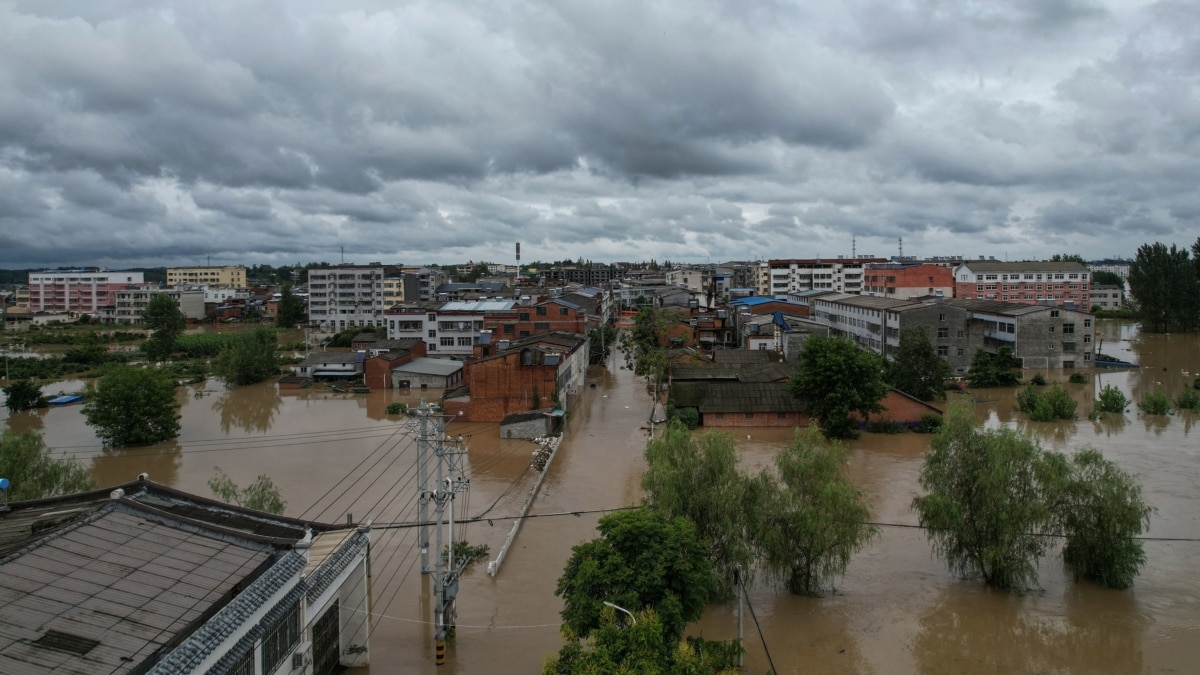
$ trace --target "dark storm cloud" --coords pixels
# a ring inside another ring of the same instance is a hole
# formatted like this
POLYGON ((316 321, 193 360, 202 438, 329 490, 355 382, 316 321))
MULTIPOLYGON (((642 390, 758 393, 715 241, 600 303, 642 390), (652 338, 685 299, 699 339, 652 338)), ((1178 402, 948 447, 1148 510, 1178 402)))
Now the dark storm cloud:
POLYGON ((1085 255, 1133 251, 1147 236, 1190 245, 1200 207, 1193 183, 1200 170, 1200 10, 1195 3, 1163 2, 1145 6, 1078 0, 805 3, 673 2, 390 2, 103 0, 15 0, 0 7, 0 264, 195 264, 200 258, 243 263, 353 259, 422 262, 511 258, 514 241, 538 258, 713 260, 892 252, 902 236, 908 254, 997 253, 973 247, 1003 246, 1012 255, 1036 257, 1068 247, 1085 255))

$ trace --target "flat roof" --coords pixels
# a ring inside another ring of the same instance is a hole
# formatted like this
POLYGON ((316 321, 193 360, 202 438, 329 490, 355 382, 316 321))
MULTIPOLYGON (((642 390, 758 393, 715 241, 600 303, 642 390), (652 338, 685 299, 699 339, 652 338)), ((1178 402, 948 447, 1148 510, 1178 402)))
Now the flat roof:
POLYGON ((419 357, 410 361, 392 368, 390 372, 407 372, 419 374, 441 376, 449 376, 461 370, 464 362, 454 360, 423 357, 419 357))
POLYGON ((490 299, 486 300, 466 301, 452 301, 444 303, 439 309, 439 311, 478 312, 483 312, 502 311, 511 309, 517 305, 517 302, 512 300, 503 300, 490 299))

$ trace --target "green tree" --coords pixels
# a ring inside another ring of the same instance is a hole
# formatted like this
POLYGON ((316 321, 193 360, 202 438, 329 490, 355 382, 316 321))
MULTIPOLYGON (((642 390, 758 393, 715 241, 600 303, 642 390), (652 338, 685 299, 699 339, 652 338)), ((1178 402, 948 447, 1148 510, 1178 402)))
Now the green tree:
POLYGON ((10 412, 15 412, 29 410, 37 408, 46 407, 47 403, 46 399, 42 394, 39 386, 31 380, 23 379, 14 381, 2 389, 5 395, 6 400, 5 404, 10 412))
POLYGON ((1051 256, 1050 262, 1076 262, 1080 264, 1085 264, 1084 258, 1077 254, 1072 254, 1058 253, 1051 256))
POLYGON ((1027 414, 1031 420, 1045 422, 1059 420, 1070 420, 1075 419, 1076 403, 1066 391, 1056 384, 1048 391, 1044 392, 1038 390, 1034 385, 1030 384, 1017 395, 1018 409, 1027 414))
POLYGON ((738 471, 735 443, 730 435, 721 433, 691 434, 680 421, 668 423, 661 435, 647 443, 645 452, 648 468, 641 481, 649 506, 669 519, 683 517, 693 523, 697 534, 708 545, 707 557, 711 564, 713 600, 726 600, 733 596, 733 571, 739 565, 745 570, 750 570, 755 559, 750 520, 755 509, 748 504, 754 495, 747 493, 751 482, 738 471))
POLYGON ((151 338, 142 347, 150 359, 162 360, 170 357, 174 350, 175 342, 186 326, 186 320, 176 301, 165 293, 157 293, 147 304, 142 313, 142 323, 153 331, 151 338))
POLYGON ((260 382, 278 373, 279 367, 278 342, 276 334, 271 330, 260 326, 252 333, 241 334, 222 349, 213 368, 214 374, 229 385, 240 386, 260 382))
POLYGON ((595 364, 605 362, 611 353, 618 338, 618 332, 614 326, 606 325, 589 330, 589 362, 595 364))
POLYGON ((459 281, 465 283, 472 283, 489 274, 489 268, 487 264, 481 262, 474 265, 470 271, 460 276, 459 281))
POLYGON ((829 438, 851 438, 857 435, 851 413, 860 415, 865 423, 869 413, 883 411, 881 401, 888 389, 883 379, 883 364, 877 355, 860 349, 847 339, 816 336, 808 337, 799 356, 796 373, 788 383, 789 393, 806 405, 810 415, 817 420, 823 433, 829 438))
POLYGON ((109 353, 104 343, 95 331, 88 331, 83 335, 78 346, 67 350, 63 356, 64 362, 93 366, 98 366, 109 360, 109 353))
POLYGON ((937 354, 935 346, 930 338, 928 330, 922 327, 905 328, 900 334, 898 347, 893 355, 893 360, 887 364, 887 378, 896 389, 925 401, 944 398, 946 386, 951 374, 949 364, 937 354))
POLYGON ((1130 400, 1126 397, 1122 391, 1116 387, 1111 385, 1105 385, 1101 391, 1096 402, 1096 411, 1107 413, 1124 413, 1130 404, 1130 400))
POLYGON ((177 402, 175 396, 175 383, 168 375, 151 368, 135 368, 121 367, 113 370, 103 376, 89 393, 83 409, 87 424, 95 428, 99 438, 109 447, 152 443, 175 438, 180 428, 177 402))
POLYGON ((1118 273, 1100 270, 1091 272, 1091 281, 1093 286, 1098 285, 1103 285, 1124 287, 1124 280, 1118 273))
POLYGON ((1012 386, 1021 383, 1021 360, 1013 355, 1012 350, 1007 347, 1001 347, 996 354, 992 354, 982 349, 978 349, 974 355, 967 379, 970 386, 978 388, 1005 386, 1012 386))
POLYGON ((41 436, 33 433, 17 433, 6 430, 0 437, 0 477, 8 478, 10 482, 8 497, 10 501, 26 501, 95 489, 95 485, 86 469, 75 459, 62 459, 54 457, 52 451, 46 447, 41 436))
POLYGON ((564 607, 561 613, 564 626, 581 639, 599 627, 605 600, 632 611, 653 608, 662 621, 664 640, 668 645, 677 642, 687 624, 699 618, 710 596, 711 574, 707 548, 689 521, 679 518, 670 520, 660 513, 643 508, 610 514, 600 519, 598 527, 601 537, 575 546, 554 593, 564 599, 564 607))
POLYGON ((1137 311, 1147 330, 1155 332, 1164 332, 1170 330, 1190 330, 1200 324, 1200 278, 1186 248, 1169 247, 1157 242, 1153 244, 1143 244, 1139 249, 1130 269, 1128 283, 1137 311))
POLYGON ((844 574, 851 557, 875 536, 878 529, 868 523, 869 510, 863 493, 849 481, 845 473, 845 448, 839 443, 826 441, 813 429, 797 429, 792 445, 775 458, 779 477, 778 485, 766 471, 760 475, 765 503, 756 508, 756 541, 764 556, 764 565, 772 577, 782 580, 793 594, 816 595, 835 578, 844 574))
POLYGON ((293 328, 301 321, 305 313, 304 301, 294 293, 290 282, 284 282, 281 288, 281 296, 278 307, 277 316, 277 325, 282 328, 293 328))
MULTIPOLYGON (((1149 527, 1149 520, 1154 510, 1142 500, 1141 487, 1132 477, 1090 447, 1079 452, 1071 459, 1064 488, 1059 491, 1059 527, 1066 535, 1066 545, 1063 552, 1064 561, 1071 566, 1076 578, 1087 578, 1113 588, 1129 588, 1146 560, 1143 548, 1137 537, 1149 527)), ((1058 461, 1065 464, 1059 454, 1058 461)))
POLYGON ((543 663, 542 675, 705 675, 721 673, 736 673, 734 662, 739 650, 737 646, 711 642, 693 638, 672 642, 662 621, 653 609, 637 611, 632 619, 612 607, 603 606, 599 626, 586 638, 580 638, 564 627, 565 644, 557 654, 548 656, 543 663))
POLYGON ((1008 428, 985 430, 975 427, 971 407, 961 402, 952 405, 945 425, 934 437, 924 463, 919 483, 927 493, 914 499, 913 506, 935 550, 953 572, 965 576, 980 575, 986 584, 1001 588, 1026 588, 1036 581, 1036 563, 1045 553, 1046 539, 1038 535, 1052 523, 1055 515, 1044 492, 1044 461, 1037 443, 1008 428))
POLYGON ((259 475, 254 482, 243 488, 238 486, 220 467, 215 467, 215 474, 207 482, 210 489, 218 499, 247 508, 274 514, 282 514, 286 506, 286 502, 282 500, 280 492, 268 475, 264 474, 259 475))

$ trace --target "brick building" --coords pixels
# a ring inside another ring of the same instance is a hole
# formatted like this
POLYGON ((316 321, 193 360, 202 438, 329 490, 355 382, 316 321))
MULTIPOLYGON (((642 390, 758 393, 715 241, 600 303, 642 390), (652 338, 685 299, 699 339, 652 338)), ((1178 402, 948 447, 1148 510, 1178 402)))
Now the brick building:
POLYGON ((1090 308, 1090 271, 1085 265, 1075 262, 1008 262, 982 260, 964 262, 954 268, 955 298, 985 300, 1023 304, 1053 305, 1086 311, 1090 308))
POLYGON ((941 294, 946 298, 954 295, 954 275, 951 269, 944 266, 928 264, 872 263, 866 267, 863 294, 898 299, 904 299, 941 294))
POLYGON ((84 313, 98 315, 104 307, 114 305, 114 292, 132 286, 145 284, 143 272, 121 271, 103 271, 96 268, 78 268, 63 270, 50 270, 29 273, 29 311, 53 313, 84 313))
POLYGON ((567 406, 569 396, 579 393, 587 376, 589 341, 586 336, 560 332, 554 332, 511 342, 502 350, 499 345, 480 344, 477 350, 478 356, 467 362, 463 378, 465 389, 448 394, 444 401, 446 414, 461 414, 464 421, 499 422, 507 415, 556 405, 567 406))

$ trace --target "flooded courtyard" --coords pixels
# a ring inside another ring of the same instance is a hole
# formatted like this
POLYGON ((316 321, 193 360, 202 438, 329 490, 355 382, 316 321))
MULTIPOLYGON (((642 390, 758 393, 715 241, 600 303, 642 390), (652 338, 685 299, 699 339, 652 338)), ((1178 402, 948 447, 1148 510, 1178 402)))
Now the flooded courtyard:
MULTIPOLYGON (((1140 370, 1090 371, 1088 384, 1066 385, 1066 372, 1042 371, 1049 381, 1062 383, 1080 404, 1075 422, 1032 423, 1015 410, 1015 389, 969 391, 981 422, 1016 426, 1048 448, 1069 452, 1090 445, 1141 480, 1147 502, 1156 508, 1145 545, 1147 563, 1132 589, 1120 592, 1074 581, 1055 553, 1040 562, 1039 588, 1022 595, 992 590, 950 574, 933 553, 910 508, 929 436, 868 434, 848 444, 851 477, 867 493, 880 534, 852 563, 835 590, 820 598, 797 597, 764 582, 753 587, 749 599, 762 630, 761 639, 747 610, 745 672, 767 672, 769 655, 779 672, 948 673, 1153 673, 1194 672, 1200 649, 1200 504, 1200 444, 1192 416, 1146 417, 1133 408, 1122 419, 1088 420, 1092 400, 1103 385, 1115 385, 1135 400, 1155 389, 1173 397, 1200 374, 1200 335, 1142 335, 1130 323, 1099 321, 1104 353, 1139 361, 1140 370)), ((594 537, 599 511, 638 504, 650 400, 641 381, 610 359, 608 368, 594 367, 580 398, 571 402, 566 435, 531 513, 547 515, 526 521, 497 578, 487 576, 484 562, 468 572, 460 586, 456 640, 448 645, 446 666, 434 666, 429 577, 421 574, 416 529, 397 525, 417 520, 415 432, 412 418, 385 414, 389 402, 418 403, 418 396, 382 391, 356 395, 317 389, 280 392, 272 383, 228 390, 216 381, 179 388, 183 430, 173 443, 115 451, 102 450, 76 405, 16 415, 2 421, 17 431, 40 431, 49 446, 82 460, 101 486, 130 480, 144 470, 156 481, 198 494, 209 495, 206 483, 218 467, 243 486, 261 473, 271 476, 287 502, 286 514, 332 522, 372 520, 372 603, 357 609, 371 625, 372 672, 531 673, 561 644, 555 584, 573 545, 594 537)), ((471 544, 488 544, 494 558, 537 475, 529 466, 532 442, 500 438, 496 425, 452 423, 446 433, 465 438, 470 491, 455 512, 492 519, 467 525, 466 538, 471 544)), ((791 437, 791 430, 753 429, 735 437, 747 468, 766 466, 791 437)), ((711 607, 690 633, 718 640, 737 635, 733 605, 711 607)), ((50 392, 82 388, 65 381, 46 388, 50 392)))

